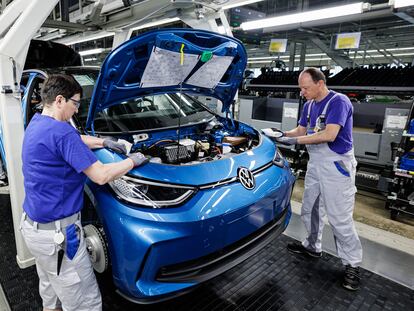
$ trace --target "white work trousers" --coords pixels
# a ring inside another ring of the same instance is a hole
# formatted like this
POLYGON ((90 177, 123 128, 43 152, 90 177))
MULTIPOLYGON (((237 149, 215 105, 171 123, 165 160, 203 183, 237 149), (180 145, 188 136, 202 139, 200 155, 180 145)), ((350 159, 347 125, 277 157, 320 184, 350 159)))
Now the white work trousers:
POLYGON ((322 252, 322 232, 324 224, 322 217, 326 214, 334 234, 334 237, 338 255, 341 258, 344 265, 359 266, 362 261, 362 249, 360 241, 356 232, 353 220, 353 213, 356 189, 355 185, 356 161, 354 155, 353 150, 347 153, 342 155, 332 151, 326 143, 314 145, 307 145, 308 152, 310 157, 305 178, 305 187, 303 197, 301 216, 307 230, 308 235, 304 242, 302 243, 304 247, 316 252, 322 252))
POLYGON ((81 237, 78 251, 73 259, 69 260, 65 254, 59 275, 57 275, 57 247, 54 241, 55 230, 42 230, 26 221, 23 213, 21 224, 21 231, 29 250, 35 258, 37 271, 39 278, 39 292, 43 302, 43 307, 49 309, 53 309, 62 307, 63 311, 102 311, 102 306, 101 295, 86 248, 86 244, 83 235, 83 229, 79 220, 75 224, 81 231, 81 237))

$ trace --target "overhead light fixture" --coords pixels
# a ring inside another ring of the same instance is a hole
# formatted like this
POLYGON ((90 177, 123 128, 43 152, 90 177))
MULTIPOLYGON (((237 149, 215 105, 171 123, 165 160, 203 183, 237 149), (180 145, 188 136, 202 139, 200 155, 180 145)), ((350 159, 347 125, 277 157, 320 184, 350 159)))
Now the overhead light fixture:
MULTIPOLYGON (((378 58, 389 57, 391 56, 381 54, 377 54, 373 55, 371 54, 365 57, 378 58)), ((395 57, 404 56, 413 56, 414 54, 414 53, 397 53, 392 55, 395 57)), ((365 56, 357 56, 354 58, 362 58, 365 56)))
POLYGON ((395 8, 399 8, 411 6, 414 6, 414 0, 390 0, 389 3, 389 5, 394 7, 395 8))
POLYGON ((90 34, 88 35, 78 35, 60 39, 55 41, 66 45, 71 45, 84 42, 91 41, 108 37, 114 36, 115 33, 113 32, 102 31, 102 32, 90 34))
POLYGON ((280 16, 258 20, 253 21, 245 22, 240 25, 243 30, 248 30, 271 27, 287 25, 300 23, 332 18, 356 14, 361 14, 364 9, 364 3, 362 2, 357 3, 345 5, 322 9, 280 16))
POLYGON ((312 57, 321 56, 327 56, 327 54, 325 53, 316 53, 314 54, 306 54, 306 58, 308 56, 312 57))
POLYGON ((318 58, 310 59, 306 59, 307 62, 312 61, 318 61, 327 60, 331 60, 331 58, 327 57, 323 58, 318 58))
POLYGON ((58 30, 52 32, 50 32, 40 37, 39 36, 40 40, 47 41, 55 41, 53 40, 61 38, 66 34, 64 33, 63 33, 58 30))
MULTIPOLYGON (((380 49, 380 51, 384 52, 393 51, 399 51, 412 50, 414 49, 414 45, 413 47, 394 48, 384 48, 380 49)), ((374 49, 376 50, 366 50, 367 54, 368 53, 378 52, 378 50, 374 49)), ((366 51, 361 50, 357 52, 359 52, 362 53, 366 51)))
POLYGON ((224 10, 228 9, 242 6, 259 2, 263 1, 265 0, 247 0, 243 1, 238 1, 238 2, 233 1, 232 3, 225 5, 222 6, 223 11, 224 10))
POLYGON ((258 60, 256 61, 252 60, 248 60, 247 63, 265 63, 269 64, 271 60, 266 60, 268 61, 264 60, 258 60))
POLYGON ((384 50, 389 51, 400 51, 409 50, 413 50, 414 48, 414 47, 404 47, 402 48, 387 48, 384 50))
MULTIPOLYGON (((276 60, 280 58, 288 59, 291 57, 288 55, 284 55, 280 56, 272 56, 254 57, 249 57, 248 60, 276 60)), ((325 53, 319 53, 315 54, 306 54, 305 57, 310 57, 323 56, 327 56, 327 54, 325 53)), ((295 58, 300 58, 300 55, 295 55, 295 58)))
POLYGON ((180 18, 176 17, 172 17, 174 18, 168 18, 148 23, 134 27, 131 28, 132 31, 137 30, 153 27, 157 26, 174 22, 179 21, 180 21, 180 18))
POLYGON ((250 60, 276 60, 280 58, 289 58, 289 56, 284 56, 276 57, 267 56, 263 57, 251 57, 247 59, 250 60))
MULTIPOLYGON (((247 63, 251 64, 253 63, 257 64, 258 63, 265 63, 270 64, 272 60, 271 59, 267 60, 254 60, 248 59, 247 63)), ((316 61, 331 60, 331 58, 327 57, 323 57, 321 58, 306 58, 306 62, 316 61)), ((286 58, 282 60, 288 62, 289 62, 289 58, 286 58)), ((295 61, 297 61, 296 59, 295 61)))
POLYGON ((79 54, 82 56, 92 55, 95 54, 99 54, 107 50, 103 48, 97 48, 95 49, 86 50, 82 51, 79 51, 79 54))

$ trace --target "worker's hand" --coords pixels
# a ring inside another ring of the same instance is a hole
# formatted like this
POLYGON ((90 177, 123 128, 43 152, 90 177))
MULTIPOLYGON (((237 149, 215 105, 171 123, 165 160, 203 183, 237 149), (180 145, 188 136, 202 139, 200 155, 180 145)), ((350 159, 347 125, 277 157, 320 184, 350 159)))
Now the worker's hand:
POLYGON ((133 161, 134 165, 134 167, 136 167, 140 166, 149 162, 149 158, 146 157, 146 156, 139 152, 135 153, 133 153, 128 155, 129 158, 133 161))
POLYGON ((127 154, 127 150, 125 145, 123 143, 119 143, 111 138, 105 138, 103 142, 103 146, 112 150, 117 153, 123 154, 127 154))
POLYGON ((267 136, 271 138, 275 138, 276 139, 284 136, 284 132, 276 128, 266 128, 261 131, 267 136))
POLYGON ((297 144, 297 138, 295 137, 279 137, 281 138, 276 138, 276 141, 279 143, 286 145, 293 145, 297 144))

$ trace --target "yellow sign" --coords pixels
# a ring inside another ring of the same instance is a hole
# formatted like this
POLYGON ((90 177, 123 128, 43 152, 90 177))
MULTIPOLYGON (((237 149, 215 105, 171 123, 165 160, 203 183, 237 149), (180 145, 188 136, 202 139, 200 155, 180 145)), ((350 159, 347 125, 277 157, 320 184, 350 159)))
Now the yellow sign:
POLYGON ((359 47, 361 33, 359 32, 355 32, 357 33, 346 33, 338 34, 335 46, 335 49, 355 49, 359 47))
POLYGON ((269 52, 282 53, 286 51, 287 41, 287 39, 271 39, 271 41, 269 47, 269 52))
POLYGON ((346 49, 355 48, 356 39, 353 37, 344 37, 346 38, 342 38, 338 39, 338 49, 346 49))

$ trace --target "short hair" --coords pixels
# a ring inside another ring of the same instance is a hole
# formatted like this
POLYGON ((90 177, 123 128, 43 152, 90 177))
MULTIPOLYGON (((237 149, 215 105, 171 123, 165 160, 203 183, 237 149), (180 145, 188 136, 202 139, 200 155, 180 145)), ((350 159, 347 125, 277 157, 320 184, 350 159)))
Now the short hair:
POLYGON ((305 69, 304 69, 301 74, 306 73, 308 73, 311 77, 314 83, 316 83, 321 80, 326 84, 326 78, 323 72, 317 68, 313 67, 309 67, 305 69))
POLYGON ((41 95, 42 100, 46 105, 50 105, 55 99, 58 95, 62 95, 64 97, 68 99, 74 95, 79 93, 82 97, 82 88, 78 82, 71 76, 63 74, 54 74, 49 76, 43 84, 41 95))

